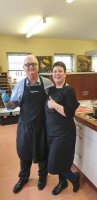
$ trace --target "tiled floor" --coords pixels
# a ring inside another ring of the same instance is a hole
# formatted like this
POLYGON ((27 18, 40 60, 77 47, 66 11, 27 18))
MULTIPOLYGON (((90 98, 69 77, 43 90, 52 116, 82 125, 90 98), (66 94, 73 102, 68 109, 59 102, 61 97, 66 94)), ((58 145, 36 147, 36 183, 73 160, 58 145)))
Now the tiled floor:
POLYGON ((81 186, 80 190, 76 193, 73 192, 71 183, 69 182, 68 188, 62 191, 59 195, 55 196, 54 197, 51 193, 52 189, 54 188, 58 181, 57 176, 49 175, 48 176, 48 180, 47 185, 44 190, 40 191, 38 191, 37 186, 38 177, 37 172, 37 164, 33 164, 33 165, 30 178, 29 183, 25 185, 21 192, 17 193, 19 194, 14 194, 12 191, 14 185, 17 181, 18 179, 19 165, 19 160, 16 151, 16 125, 8 125, 6 126, 0 126, 0 200, 48 200, 52 200, 56 199, 61 200, 97 200, 97 192, 89 186, 86 179, 82 176, 81 179, 81 186))

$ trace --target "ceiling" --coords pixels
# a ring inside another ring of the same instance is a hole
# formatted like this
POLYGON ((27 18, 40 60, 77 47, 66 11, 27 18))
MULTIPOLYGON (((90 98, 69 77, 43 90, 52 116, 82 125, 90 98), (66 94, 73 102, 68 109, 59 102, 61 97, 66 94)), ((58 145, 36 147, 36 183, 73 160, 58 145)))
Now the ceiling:
POLYGON ((52 38, 73 39, 78 39, 93 40, 97 40, 97 0, 76 0, 70 4, 67 4, 65 0, 11 0, 0 0, 0 35, 23 36, 25 37, 26 33, 31 27, 31 22, 35 21, 35 17, 46 17, 47 27, 45 30, 35 35, 32 36, 34 37, 52 38))

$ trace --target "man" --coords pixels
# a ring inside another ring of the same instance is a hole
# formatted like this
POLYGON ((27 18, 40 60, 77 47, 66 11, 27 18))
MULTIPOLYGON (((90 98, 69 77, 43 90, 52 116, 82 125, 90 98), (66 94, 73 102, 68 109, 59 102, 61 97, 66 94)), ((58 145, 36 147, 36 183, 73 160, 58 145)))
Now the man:
POLYGON ((38 189, 41 190, 45 187, 47 178, 47 157, 46 144, 45 129, 45 125, 44 104, 46 92, 46 89, 52 86, 52 82, 48 79, 44 77, 39 76, 38 72, 39 72, 38 62, 37 58, 33 55, 29 55, 25 58, 24 63, 24 70, 27 76, 27 77, 18 83, 17 84, 14 89, 10 100, 6 105, 7 108, 15 109, 18 105, 20 108, 20 113, 17 131, 17 152, 20 159, 20 167, 19 180, 15 186, 14 185, 13 192, 15 193, 19 192, 22 188, 28 181, 29 179, 32 162, 37 163, 38 163, 39 169, 38 173, 39 177, 38 185, 38 189))

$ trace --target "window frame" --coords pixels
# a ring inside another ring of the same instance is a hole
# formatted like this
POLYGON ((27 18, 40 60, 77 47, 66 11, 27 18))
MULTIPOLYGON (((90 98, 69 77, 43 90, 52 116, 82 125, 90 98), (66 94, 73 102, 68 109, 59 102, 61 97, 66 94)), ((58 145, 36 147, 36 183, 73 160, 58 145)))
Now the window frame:
MULTIPOLYGON (((93 72, 97 72, 97 69, 96 68, 97 68, 96 64, 94 64, 94 66, 93 65, 94 60, 97 60, 97 55, 94 55, 92 56, 92 67, 91 67, 93 72), (95 59, 96 58, 96 59, 95 59)), ((96 62, 96 61, 95 61, 96 62)))
POLYGON ((9 62, 9 56, 23 56, 23 60, 22 63, 24 62, 24 57, 28 56, 26 55, 31 55, 31 53, 27 52, 7 52, 7 56, 8 70, 9 76, 13 77, 11 78, 13 79, 17 79, 17 82, 24 78, 24 73, 25 75, 23 68, 23 64, 18 63, 20 62, 17 62, 13 63, 13 67, 14 65, 18 65, 19 64, 19 67, 17 69, 15 68, 12 69, 10 66, 12 63, 9 62))
MULTIPOLYGON (((62 58, 62 60, 60 59, 56 61, 61 61, 65 63, 66 65, 66 68, 67 72, 74 72, 75 71, 74 67, 75 59, 75 55, 74 54, 64 53, 55 53, 54 56, 55 59, 55 56, 63 57, 66 58, 64 57, 69 56, 71 59, 71 65, 69 69, 67 66, 69 65, 66 63, 67 62, 63 60, 62 58)), ((56 62, 54 58, 54 64, 56 62)))

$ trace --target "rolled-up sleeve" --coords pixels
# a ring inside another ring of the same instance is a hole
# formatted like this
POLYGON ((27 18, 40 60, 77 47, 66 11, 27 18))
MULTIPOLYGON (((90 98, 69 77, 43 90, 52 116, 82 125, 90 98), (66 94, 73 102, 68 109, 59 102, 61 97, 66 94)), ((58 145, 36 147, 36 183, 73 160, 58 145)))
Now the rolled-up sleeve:
POLYGON ((17 84, 13 90, 12 93, 10 101, 13 102, 14 106, 15 109, 18 105, 19 107, 22 100, 24 89, 24 79, 18 83, 17 84))
POLYGON ((66 115, 66 116, 72 118, 70 117, 74 117, 76 109, 77 109, 79 105, 79 101, 78 103, 75 93, 75 91, 71 88, 69 88, 65 94, 64 97, 64 111, 66 115))

